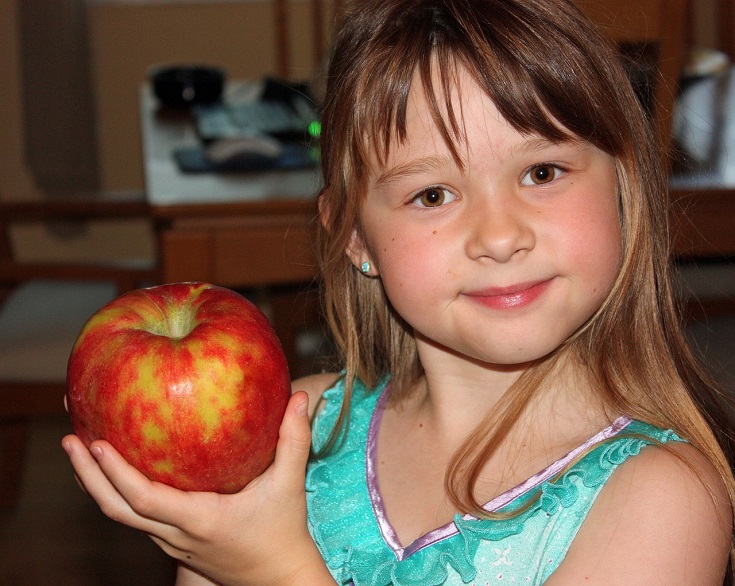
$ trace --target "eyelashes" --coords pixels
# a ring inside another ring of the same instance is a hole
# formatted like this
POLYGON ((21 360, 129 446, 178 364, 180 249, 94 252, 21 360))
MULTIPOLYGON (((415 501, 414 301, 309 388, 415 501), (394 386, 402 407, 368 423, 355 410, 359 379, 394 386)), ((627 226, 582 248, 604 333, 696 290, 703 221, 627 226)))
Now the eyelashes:
POLYGON ((441 206, 456 200, 456 196, 449 190, 440 186, 430 186, 420 191, 411 201, 416 205, 428 208, 441 206))
MULTIPOLYGON (((566 168, 554 163, 538 163, 529 168, 524 174, 519 183, 524 186, 534 186, 545 185, 553 182, 566 172, 566 168)), ((426 208, 433 208, 442 206, 455 201, 458 197, 449 189, 439 185, 432 185, 421 190, 412 197, 410 203, 419 207, 426 208)))
POLYGON ((521 184, 526 186, 533 185, 543 185, 553 181, 567 170, 557 164, 551 163, 540 163, 532 166, 527 172, 521 180, 521 184))

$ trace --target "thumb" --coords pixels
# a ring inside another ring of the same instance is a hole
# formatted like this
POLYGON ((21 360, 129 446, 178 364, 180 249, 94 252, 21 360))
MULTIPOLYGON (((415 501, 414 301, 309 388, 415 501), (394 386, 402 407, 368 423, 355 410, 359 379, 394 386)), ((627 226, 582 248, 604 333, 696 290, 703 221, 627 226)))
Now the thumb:
POLYGON ((303 489, 305 471, 311 447, 311 432, 308 414, 308 395, 302 391, 297 391, 290 398, 280 429, 274 464, 274 472, 288 483, 293 483, 303 489))

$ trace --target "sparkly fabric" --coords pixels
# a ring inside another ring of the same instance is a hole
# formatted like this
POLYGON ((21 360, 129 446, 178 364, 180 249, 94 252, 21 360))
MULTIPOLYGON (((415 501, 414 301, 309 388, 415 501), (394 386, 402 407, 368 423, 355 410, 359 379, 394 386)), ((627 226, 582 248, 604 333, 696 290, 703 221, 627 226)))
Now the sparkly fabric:
MULTIPOLYGON (((553 464, 518 486, 494 499, 484 507, 489 511, 513 511, 536 499, 527 510, 509 519, 493 520, 457 515, 452 523, 430 532, 404 548, 400 544, 385 514, 375 476, 374 459, 380 420, 389 389, 386 383, 371 391, 358 383, 354 388, 348 429, 335 451, 327 457, 310 462, 306 479, 309 529, 337 583, 359 586, 407 586, 513 584, 542 584, 560 564, 600 490, 617 466, 649 444, 679 439, 674 433, 623 417, 553 464), (582 458, 570 465, 582 453, 582 458)), ((322 446, 333 426, 343 398, 343 384, 339 381, 335 387, 325 392, 323 408, 314 424, 314 446, 322 446)))

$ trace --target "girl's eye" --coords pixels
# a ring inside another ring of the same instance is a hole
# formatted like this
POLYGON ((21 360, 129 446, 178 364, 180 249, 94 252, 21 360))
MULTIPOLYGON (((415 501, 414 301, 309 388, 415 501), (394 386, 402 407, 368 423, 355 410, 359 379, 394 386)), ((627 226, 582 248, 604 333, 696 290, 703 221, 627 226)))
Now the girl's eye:
POLYGON ((451 192, 441 187, 430 187, 425 189, 415 196, 412 201, 417 205, 423 207, 438 207, 455 200, 455 196, 451 192))
POLYGON ((521 182, 524 185, 541 185, 552 182, 562 171, 559 167, 552 164, 544 163, 542 164, 534 165, 523 178, 521 182))

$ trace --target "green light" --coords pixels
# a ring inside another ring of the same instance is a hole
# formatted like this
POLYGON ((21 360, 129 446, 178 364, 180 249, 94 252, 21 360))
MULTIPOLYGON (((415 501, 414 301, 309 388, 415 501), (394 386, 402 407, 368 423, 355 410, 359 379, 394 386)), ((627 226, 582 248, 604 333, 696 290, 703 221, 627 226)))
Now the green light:
POLYGON ((321 123, 318 121, 313 121, 309 123, 307 130, 310 137, 315 138, 319 138, 321 133, 321 123))

